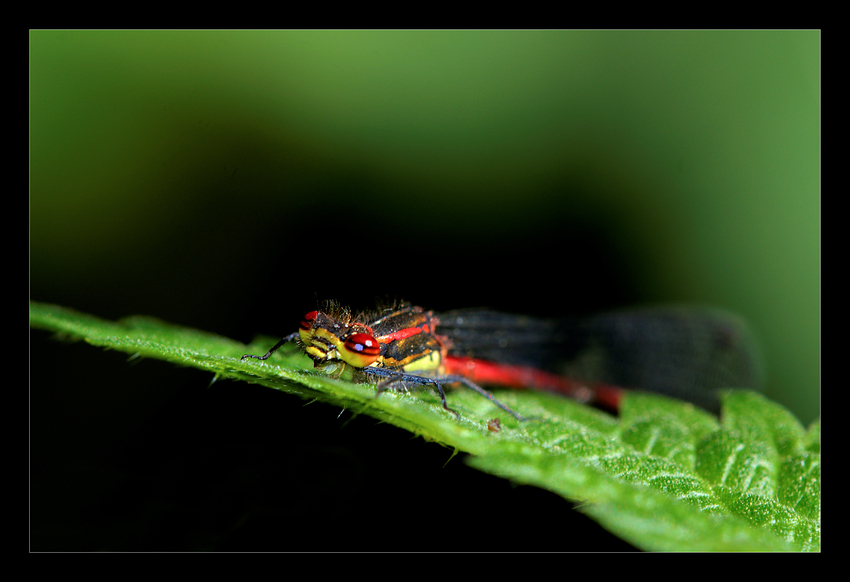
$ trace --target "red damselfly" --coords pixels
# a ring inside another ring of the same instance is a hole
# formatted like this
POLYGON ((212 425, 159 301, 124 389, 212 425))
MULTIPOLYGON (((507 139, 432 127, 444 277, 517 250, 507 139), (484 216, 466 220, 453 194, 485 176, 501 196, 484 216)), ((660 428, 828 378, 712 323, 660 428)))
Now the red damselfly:
POLYGON ((760 382, 760 368, 755 345, 743 321, 725 312, 689 307, 661 307, 624 311, 583 318, 551 320, 473 309, 438 314, 404 303, 374 312, 356 314, 334 303, 304 316, 299 331, 283 338, 263 356, 246 354, 242 358, 266 359, 285 343, 293 341, 326 373, 337 374, 350 366, 362 380, 377 382, 377 395, 388 388, 407 389, 411 386, 436 386, 444 409, 458 414, 448 406, 443 385, 459 383, 481 394, 518 419, 525 418, 498 400, 480 385, 547 390, 616 410, 622 389, 640 389, 682 398, 716 413, 719 407, 717 388, 756 388, 760 382))

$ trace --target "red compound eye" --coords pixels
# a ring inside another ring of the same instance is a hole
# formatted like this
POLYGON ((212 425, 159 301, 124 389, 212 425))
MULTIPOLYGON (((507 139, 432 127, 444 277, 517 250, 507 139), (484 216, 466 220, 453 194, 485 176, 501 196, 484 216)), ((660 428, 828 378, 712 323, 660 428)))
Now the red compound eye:
POLYGON ((319 313, 318 311, 311 311, 304 316, 300 324, 300 330, 308 331, 308 330, 312 329, 313 325, 317 318, 319 313))
POLYGON ((376 361, 380 355, 380 344, 375 338, 368 334, 362 333, 355 333, 348 337, 340 350, 340 355, 345 362, 357 368, 367 367, 376 361))

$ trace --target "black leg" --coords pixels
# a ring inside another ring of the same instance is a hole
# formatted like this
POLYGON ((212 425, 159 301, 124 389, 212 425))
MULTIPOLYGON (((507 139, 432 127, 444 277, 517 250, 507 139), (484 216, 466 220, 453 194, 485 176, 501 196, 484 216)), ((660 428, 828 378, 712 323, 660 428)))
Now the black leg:
POLYGON ((262 356, 247 354, 244 355, 239 359, 244 360, 247 358, 253 358, 261 360, 266 360, 276 351, 283 345, 288 342, 294 340, 298 337, 298 333, 295 333, 283 338, 264 355, 262 356))
POLYGON ((442 401, 442 405, 444 409, 455 414, 458 420, 460 420, 460 416, 458 412, 453 409, 448 407, 446 397, 443 389, 441 383, 435 380, 433 383, 437 388, 442 401))

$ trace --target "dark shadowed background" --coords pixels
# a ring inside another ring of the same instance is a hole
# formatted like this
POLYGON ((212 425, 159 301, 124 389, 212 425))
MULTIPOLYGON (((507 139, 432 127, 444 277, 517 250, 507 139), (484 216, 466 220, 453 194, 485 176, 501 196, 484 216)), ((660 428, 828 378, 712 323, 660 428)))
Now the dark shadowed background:
MULTIPOLYGON (((137 32, 31 32, 30 297, 113 319, 141 313, 248 342, 257 334, 285 335, 323 298, 366 308, 378 298, 403 298, 435 310, 481 306, 537 315, 567 315, 651 302, 711 304, 744 314, 762 341, 767 377, 765 392, 808 423, 820 413, 820 34, 816 32, 137 32)), ((31 336, 31 547, 36 550, 357 549, 615 549, 617 542, 552 494, 475 473, 443 449, 361 416, 346 424, 351 414, 254 386, 223 381, 208 389, 208 374, 57 341, 36 330, 31 336), (559 538, 543 533, 550 522, 564 523, 559 538)))

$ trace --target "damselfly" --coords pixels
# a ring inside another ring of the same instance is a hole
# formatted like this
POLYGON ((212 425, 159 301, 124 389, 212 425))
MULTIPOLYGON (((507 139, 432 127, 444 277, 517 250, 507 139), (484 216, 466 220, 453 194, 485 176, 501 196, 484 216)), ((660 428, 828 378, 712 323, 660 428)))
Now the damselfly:
POLYGON ((587 318, 548 320, 477 309, 454 311, 439 315, 405 303, 370 313, 353 314, 350 310, 331 302, 322 309, 305 314, 298 331, 283 338, 263 356, 247 354, 241 358, 266 359, 287 342, 295 341, 321 370, 335 375, 349 366, 363 379, 377 382, 377 395, 389 388, 406 390, 411 386, 433 385, 439 393, 443 408, 456 414, 448 405, 443 385, 460 383, 482 395, 521 421, 524 417, 500 401, 480 385, 546 390, 616 409, 622 389, 640 389, 682 398, 714 412, 719 408, 717 390, 723 388, 756 388, 760 382, 760 364, 752 337, 741 320, 725 312, 689 307, 663 307, 617 312, 587 318))

